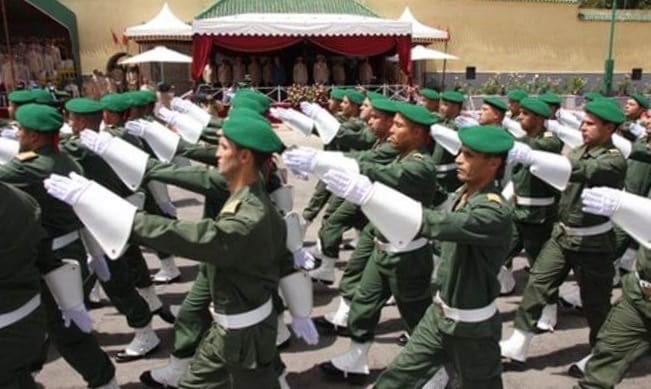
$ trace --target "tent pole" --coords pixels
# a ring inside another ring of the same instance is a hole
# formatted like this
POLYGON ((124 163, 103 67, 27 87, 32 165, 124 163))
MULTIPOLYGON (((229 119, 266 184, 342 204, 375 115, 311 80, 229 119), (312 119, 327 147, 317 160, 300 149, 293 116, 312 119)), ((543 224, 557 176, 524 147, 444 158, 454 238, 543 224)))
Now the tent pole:
MULTIPOLYGON (((441 89, 444 90, 445 90, 446 69, 447 65, 447 59, 444 59, 443 62, 442 76, 441 89)), ((444 46, 444 51, 447 55, 448 51, 448 40, 446 40, 444 46)))
MULTIPOLYGON (((5 38, 7 47, 7 52, 10 59, 9 63, 10 67, 10 72, 12 79, 15 83, 16 78, 14 66, 13 67, 14 62, 13 58, 12 49, 10 42, 10 39, 7 19, 6 8, 5 0, 1 0, 1 8, 4 27, 5 38)), ((6 92, 10 92, 9 90, 6 92)))
POLYGON ((164 72, 164 63, 162 62, 160 63, 161 67, 160 65, 161 75, 161 82, 165 83, 164 72))

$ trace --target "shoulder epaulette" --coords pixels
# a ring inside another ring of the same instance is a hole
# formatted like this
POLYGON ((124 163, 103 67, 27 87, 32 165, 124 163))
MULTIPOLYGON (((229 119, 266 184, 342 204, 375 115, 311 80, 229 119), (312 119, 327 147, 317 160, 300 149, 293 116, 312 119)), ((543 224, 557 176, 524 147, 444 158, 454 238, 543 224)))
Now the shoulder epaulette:
POLYGON ((39 156, 38 155, 38 154, 33 151, 28 151, 20 153, 15 157, 22 162, 24 162, 32 160, 39 156))
POLYGON ((235 214, 241 204, 241 200, 234 200, 225 204, 220 213, 221 214, 229 213, 230 214, 235 214))
POLYGON ((495 202, 501 205, 502 203, 502 199, 498 194, 492 193, 488 193, 487 196, 488 200, 494 202, 495 202))

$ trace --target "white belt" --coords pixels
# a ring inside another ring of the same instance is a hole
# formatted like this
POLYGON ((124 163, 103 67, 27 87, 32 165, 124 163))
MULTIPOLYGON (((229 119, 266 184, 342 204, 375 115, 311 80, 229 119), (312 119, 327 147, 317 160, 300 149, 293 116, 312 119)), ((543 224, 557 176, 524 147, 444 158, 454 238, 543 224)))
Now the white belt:
POLYGON ((391 243, 387 243, 383 242, 376 238, 374 238, 375 245, 378 250, 393 254, 409 252, 414 251, 428 244, 428 240, 424 238, 420 238, 410 242, 403 248, 399 248, 391 243))
POLYGON ((574 236, 592 236, 602 234, 607 232, 611 230, 613 226, 611 221, 607 221, 607 222, 593 226, 589 227, 569 227, 560 222, 561 227, 567 235, 574 236))
POLYGON ((26 303, 17 309, 7 313, 0 314, 0 329, 7 327, 21 320, 30 314, 40 306, 41 302, 41 298, 40 294, 37 294, 26 303))
POLYGON ((638 280, 638 282, 641 288, 646 289, 651 289, 651 282, 645 280, 640 277, 639 272, 636 271, 635 274, 638 280))
POLYGON ((553 205, 555 201, 555 197, 536 198, 516 196, 516 204, 524 206, 546 206, 553 205))
POLYGON ((445 317, 453 320, 459 322, 475 323, 484 321, 494 316, 497 311, 497 307, 495 301, 484 307, 475 309, 463 309, 453 308, 449 306, 441 299, 440 294, 438 291, 434 299, 434 304, 442 310, 445 317))
POLYGON ((455 170, 457 169, 457 164, 455 163, 449 163, 451 164, 447 164, 437 165, 435 168, 437 173, 443 173, 455 170))
POLYGON ((222 327, 228 329, 239 329, 252 326, 261 322, 271 314, 273 306, 271 298, 269 298, 264 304, 252 310, 242 313, 230 315, 218 313, 214 311, 214 307, 211 303, 210 310, 213 317, 214 321, 222 327))
POLYGON ((52 244, 52 250, 57 250, 62 248, 70 244, 80 238, 79 232, 80 231, 76 230, 69 233, 60 236, 53 239, 52 244))

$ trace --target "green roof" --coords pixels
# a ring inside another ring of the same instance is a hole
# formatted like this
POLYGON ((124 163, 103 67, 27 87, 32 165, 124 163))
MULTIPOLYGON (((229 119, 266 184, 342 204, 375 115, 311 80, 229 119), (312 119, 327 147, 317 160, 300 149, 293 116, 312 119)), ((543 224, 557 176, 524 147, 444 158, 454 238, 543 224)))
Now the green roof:
POLYGON ((378 17, 378 15, 363 5, 354 0, 217 0, 216 2, 197 15, 194 19, 205 19, 224 16, 251 13, 314 13, 337 14, 347 14, 363 16, 378 17))
MULTIPOLYGON (((623 22, 651 22, 651 11, 647 10, 616 10, 616 21, 623 22)), ((610 22, 612 17, 612 10, 590 9, 581 9, 578 16, 580 20, 587 21, 595 21, 610 22)))

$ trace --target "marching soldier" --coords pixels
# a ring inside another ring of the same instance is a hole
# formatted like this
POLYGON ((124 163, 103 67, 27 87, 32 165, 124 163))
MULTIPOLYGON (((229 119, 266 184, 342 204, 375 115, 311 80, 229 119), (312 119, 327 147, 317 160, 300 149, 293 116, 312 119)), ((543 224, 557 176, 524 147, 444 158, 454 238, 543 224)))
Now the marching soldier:
POLYGON ((48 285, 48 289, 43 289, 42 299, 46 316, 47 332, 54 345, 66 361, 80 374, 91 388, 117 388, 114 366, 91 333, 92 327, 90 319, 83 304, 83 298, 76 300, 74 305, 69 303, 78 286, 65 276, 79 271, 80 266, 84 270, 82 274, 87 275, 86 266, 86 254, 79 235, 80 222, 69 207, 64 203, 47 195, 42 182, 52 173, 68 174, 71 172, 82 173, 81 167, 69 157, 58 150, 58 132, 63 123, 63 118, 54 107, 35 104, 25 104, 16 111, 16 119, 20 125, 19 138, 22 152, 8 163, 0 167, 0 181, 14 185, 31 195, 39 204, 42 210, 42 223, 47 233, 46 244, 50 246, 53 254, 49 265, 41 270, 48 285), (71 258, 79 263, 61 262, 71 258), (48 277, 55 280, 48 282, 48 277))
MULTIPOLYGON (((549 238, 558 210, 557 199, 559 195, 557 190, 532 174, 525 165, 518 164, 513 166, 512 175, 514 198, 514 211, 513 216, 514 226, 510 252, 498 276, 501 287, 500 294, 511 294, 515 287, 515 281, 511 271, 513 259, 524 249, 530 261, 531 268, 543 245, 549 238)), ((562 151, 562 142, 545 129, 545 120, 550 117, 551 111, 546 103, 538 99, 532 98, 526 98, 520 101, 522 110, 520 122, 522 129, 526 132, 526 136, 517 140, 528 145, 534 150, 540 150, 558 154, 562 151)))
POLYGON ((274 387, 278 380, 272 366, 278 355, 275 348, 276 318, 272 313, 271 294, 277 289, 280 264, 287 259, 285 224, 273 207, 260 180, 260 164, 270 154, 281 150, 282 144, 267 122, 246 118, 231 119, 225 123, 218 153, 219 162, 218 170, 225 178, 231 195, 215 220, 204 220, 197 223, 182 222, 136 212, 134 208, 98 185, 75 176, 71 178, 54 176, 47 182, 48 191, 57 198, 65 199, 79 212, 95 212, 95 218, 84 220, 93 235, 108 237, 112 244, 106 246, 106 251, 115 254, 124 246, 128 237, 140 243, 176 253, 207 264, 206 274, 211 281, 212 315, 215 322, 203 339, 188 370, 179 384, 179 388, 274 387), (110 212, 88 203, 89 196, 112 202, 110 212), (120 222, 113 220, 113 231, 107 235, 103 227, 120 214, 120 222))
MULTIPOLYGON (((450 153, 437 141, 433 153, 433 160, 436 165, 437 181, 447 193, 453 193, 461 184, 457 177, 456 170, 455 156, 450 153)), ((462 93, 454 91, 446 91, 441 94, 439 112, 443 120, 440 124, 450 128, 456 131, 457 127, 454 120, 460 115, 465 97, 462 93)))
POLYGON ((515 317, 515 329, 510 338, 500 344, 502 356, 517 364, 522 364, 526 361, 529 347, 544 307, 553 302, 559 287, 572 268, 577 278, 583 303, 583 309, 590 328, 589 344, 594 345, 598 331, 605 319, 609 309, 614 271, 612 264, 614 259, 614 235, 611 222, 607 218, 586 213, 581 210, 580 192, 585 188, 594 186, 623 187, 626 169, 626 162, 620 151, 613 146, 612 137, 617 127, 626 119, 618 106, 607 101, 598 100, 586 104, 586 116, 581 126, 584 144, 572 150, 567 158, 550 153, 532 151, 529 146, 519 144, 511 152, 510 156, 515 163, 532 166, 531 171, 547 182, 562 190, 559 206, 559 221, 554 225, 550 239, 545 243, 532 268, 522 301, 515 317))
POLYGON ((626 116, 626 122, 621 127, 621 135, 632 142, 645 134, 638 131, 631 131, 634 127, 633 125, 638 123, 643 116, 650 108, 650 103, 648 98, 641 94, 633 94, 628 98, 624 107, 624 112, 626 116))
POLYGON ((419 91, 421 98, 419 103, 429 110, 431 112, 438 115, 439 111, 439 106, 440 96, 438 92, 432 89, 424 88, 419 91))
MULTIPOLYGON (((447 363, 452 364, 459 376, 463 388, 501 388, 501 367, 498 342, 501 332, 501 324, 495 301, 499 293, 499 284, 496 277, 507 251, 511 230, 511 210, 501 196, 495 184, 504 169, 507 152, 513 144, 513 139, 501 129, 495 127, 479 126, 461 129, 458 134, 463 146, 456 160, 459 165, 459 178, 465 184, 453 195, 453 211, 440 211, 423 208, 423 204, 378 183, 372 183, 365 177, 345 172, 330 171, 324 178, 330 190, 361 206, 365 213, 378 229, 392 244, 401 245, 415 239, 438 239, 442 245, 441 267, 437 273, 437 284, 440 288, 405 347, 376 382, 376 388, 422 388, 447 363)), ((336 357, 332 364, 345 366, 355 359, 336 357)))
POLYGON ((521 112, 520 101, 528 96, 527 92, 521 89, 515 89, 508 92, 507 96, 509 108, 508 116, 514 120, 518 120, 521 112))

